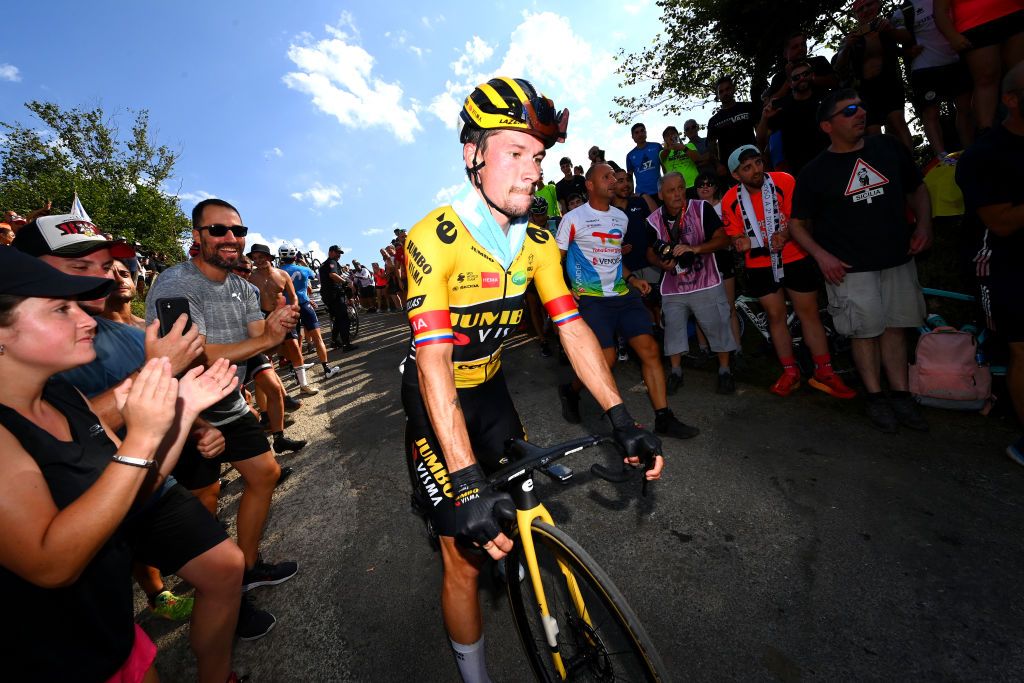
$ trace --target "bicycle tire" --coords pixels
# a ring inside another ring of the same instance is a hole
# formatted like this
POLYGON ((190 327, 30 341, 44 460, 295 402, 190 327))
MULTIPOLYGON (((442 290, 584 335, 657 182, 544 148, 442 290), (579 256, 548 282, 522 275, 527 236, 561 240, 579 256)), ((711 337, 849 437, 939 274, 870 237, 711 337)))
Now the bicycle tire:
POLYGON ((358 335, 360 326, 359 315, 355 308, 350 307, 348 311, 349 315, 349 334, 350 340, 355 339, 358 335))
POLYGON ((312 258, 310 262, 310 267, 315 273, 319 274, 319 271, 323 263, 318 259, 312 258))
MULTIPOLYGON (((668 681, 666 669, 645 630, 619 590, 588 553, 564 531, 535 519, 532 531, 535 549, 550 613, 558 625, 557 641, 567 672, 567 681, 668 681), (559 561, 571 571, 584 598, 590 623, 577 616, 559 561)), ((539 681, 550 682, 562 680, 554 667, 531 580, 527 577, 520 581, 513 572, 507 583, 507 592, 515 624, 532 671, 539 681)), ((519 535, 506 561, 506 567, 526 566, 519 535)))

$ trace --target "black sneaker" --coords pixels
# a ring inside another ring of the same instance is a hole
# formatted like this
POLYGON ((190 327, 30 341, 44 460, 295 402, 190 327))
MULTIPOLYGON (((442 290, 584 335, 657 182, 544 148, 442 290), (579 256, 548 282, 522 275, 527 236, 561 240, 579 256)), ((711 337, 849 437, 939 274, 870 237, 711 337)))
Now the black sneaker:
POLYGON ((302 449, 307 443, 305 440, 296 440, 290 439, 283 435, 282 435, 275 438, 273 442, 273 448, 276 453, 281 453, 289 451, 297 451, 302 449))
POLYGON ((893 408, 889 401, 884 397, 879 397, 873 400, 869 399, 866 406, 866 412, 873 425, 882 432, 892 434, 898 432, 899 423, 893 408))
POLYGON ((572 424, 579 424, 582 420, 579 410, 579 405, 580 399, 579 394, 573 391, 570 384, 564 384, 558 386, 558 392, 561 404, 561 410, 563 418, 568 422, 572 424))
POLYGON ((282 466, 280 474, 278 480, 275 485, 275 488, 281 486, 293 472, 293 468, 288 466, 282 466))
POLYGON ((263 562, 261 554, 253 568, 244 570, 242 582, 242 592, 248 591, 254 588, 264 586, 277 585, 291 579, 297 572, 299 565, 295 562, 283 562, 275 564, 263 562))
POLYGON ((901 425, 916 431, 929 432, 929 425, 927 421, 921 413, 916 403, 911 396, 908 394, 889 398, 889 403, 896 418, 901 425))
POLYGON ((670 372, 666 379, 666 391, 668 395, 673 395, 677 393, 678 389, 684 385, 683 374, 675 374, 670 372))
POLYGON ((284 408, 286 412, 292 412, 302 407, 302 402, 286 394, 284 397, 284 408))
POLYGON ((716 392, 719 394, 734 394, 736 390, 735 380, 731 372, 729 373, 719 373, 718 378, 718 382, 716 392))
POLYGON ((549 358, 553 356, 552 351, 549 342, 545 340, 540 343, 540 353, 542 357, 549 358))
POLYGON ((656 434, 681 439, 687 439, 695 437, 699 434, 699 429, 685 424, 678 420, 670 410, 667 413, 656 416, 655 421, 654 430, 656 434))
POLYGON ((236 634, 241 640, 248 641, 259 639, 271 631, 276 623, 276 618, 270 613, 255 606, 253 597, 242 594, 238 620, 236 628, 236 634))

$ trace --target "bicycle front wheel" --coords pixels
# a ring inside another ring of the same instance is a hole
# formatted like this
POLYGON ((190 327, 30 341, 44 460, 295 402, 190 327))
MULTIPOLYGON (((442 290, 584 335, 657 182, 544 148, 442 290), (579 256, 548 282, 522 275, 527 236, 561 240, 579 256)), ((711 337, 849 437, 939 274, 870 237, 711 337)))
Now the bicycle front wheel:
POLYGON ((608 576, 570 536, 550 525, 535 519, 531 530, 545 597, 553 623, 545 627, 524 556, 522 544, 518 538, 506 561, 507 568, 522 567, 525 576, 520 580, 515 569, 508 570, 507 590, 514 620, 533 672, 540 681, 667 681, 666 670, 650 639, 624 597, 608 576), (555 665, 549 640, 549 632, 554 640, 566 673, 564 679, 555 665))

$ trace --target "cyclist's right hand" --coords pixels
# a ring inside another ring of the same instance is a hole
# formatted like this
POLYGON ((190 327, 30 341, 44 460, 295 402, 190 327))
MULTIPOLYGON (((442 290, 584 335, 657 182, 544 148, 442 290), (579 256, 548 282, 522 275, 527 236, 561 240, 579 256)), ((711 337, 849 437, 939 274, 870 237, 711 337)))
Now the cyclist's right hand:
POLYGON ((482 468, 477 463, 451 473, 453 489, 455 513, 455 539, 464 545, 476 545, 484 549, 494 559, 500 559, 512 549, 512 542, 502 531, 497 518, 515 519, 515 506, 510 496, 506 493, 492 490, 488 485, 482 468))
POLYGON ((613 426, 613 437, 626 453, 626 464, 639 465, 641 456, 650 463, 644 476, 648 480, 655 480, 659 478, 664 465, 661 440, 652 433, 641 426, 631 417, 623 404, 619 404, 609 409, 606 413, 613 426))

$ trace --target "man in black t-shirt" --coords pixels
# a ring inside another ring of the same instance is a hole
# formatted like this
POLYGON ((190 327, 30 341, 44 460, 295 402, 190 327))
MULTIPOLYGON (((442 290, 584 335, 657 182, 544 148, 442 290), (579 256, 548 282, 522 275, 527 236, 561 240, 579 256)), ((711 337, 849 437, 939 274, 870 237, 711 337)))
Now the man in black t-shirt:
POLYGON ((321 286, 321 298, 328 309, 332 322, 332 340, 336 348, 340 347, 344 352, 358 348, 350 341, 350 322, 347 309, 346 297, 343 290, 345 279, 338 259, 344 252, 336 245, 332 245, 328 251, 328 258, 324 260, 319 270, 319 275, 321 286))
POLYGON ((824 93, 838 85, 838 79, 829 60, 822 56, 808 57, 806 34, 802 31, 795 31, 788 36, 783 44, 783 64, 779 71, 773 76, 769 89, 772 98, 781 98, 790 92, 793 84, 789 79, 796 64, 806 62, 811 68, 811 75, 810 79, 812 87, 815 91, 824 93))
POLYGON ((625 170, 620 169, 615 171, 616 184, 610 204, 624 212, 628 220, 626 233, 622 243, 623 264, 632 273, 655 286, 660 281, 661 271, 647 263, 646 253, 649 242, 649 231, 646 218, 658 208, 655 202, 648 196, 634 194, 631 178, 625 170))
MULTIPOLYGON (((1020 420, 1024 423, 1024 265, 1024 184, 1021 179, 1020 165, 1024 150, 1024 63, 1020 63, 1008 72, 1003 82, 1002 99, 1009 113, 1001 124, 992 129, 963 154, 957 166, 956 179, 963 193, 966 208, 977 215, 986 228, 985 244, 976 261, 989 290, 990 310, 995 329, 1009 344, 1009 360, 1007 381, 1011 399, 1020 420)), ((1007 454, 1019 464, 1024 465, 1024 436, 1007 447, 1007 454)))
POLYGON ((569 195, 578 194, 585 200, 587 196, 586 182, 583 176, 574 174, 572 162, 569 157, 563 157, 559 163, 560 169, 563 173, 564 177, 555 183, 556 197, 559 203, 560 214, 564 215, 569 210, 568 203, 569 195))
POLYGON ((736 102, 735 97, 735 87, 731 76, 723 76, 716 82, 716 95, 722 105, 718 112, 712 116, 707 125, 708 133, 707 137, 714 147, 719 164, 718 175, 731 185, 736 183, 723 164, 735 149, 743 145, 755 143, 754 129, 760 119, 760 108, 750 102, 736 102))
POLYGON ((784 163, 776 169, 788 172, 795 177, 807 163, 828 146, 829 140, 817 124, 817 108, 825 94, 816 92, 812 84, 813 70, 808 62, 799 62, 793 65, 788 80, 792 88, 782 98, 769 100, 758 127, 758 137, 768 129, 782 132, 782 146, 784 163))
POLYGON ((920 173, 905 149, 889 135, 865 137, 866 113, 856 91, 845 89, 832 92, 817 110, 820 127, 830 137, 830 146, 803 168, 795 188, 790 233, 816 261, 825 278, 830 308, 837 333, 851 337, 855 364, 868 395, 868 415, 875 426, 890 434, 902 426, 923 431, 929 427, 909 394, 905 328, 918 326, 923 322, 925 309, 913 256, 929 247, 932 240, 930 198, 920 173), (885 366, 890 395, 881 393, 881 366, 885 366), (908 204, 918 219, 915 227, 908 226, 905 209, 908 204))

